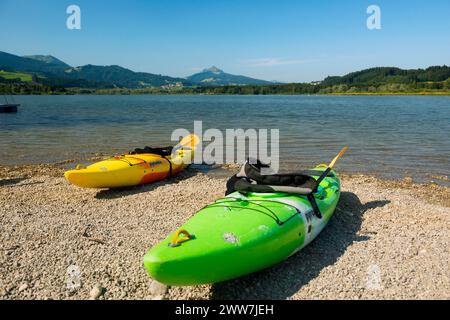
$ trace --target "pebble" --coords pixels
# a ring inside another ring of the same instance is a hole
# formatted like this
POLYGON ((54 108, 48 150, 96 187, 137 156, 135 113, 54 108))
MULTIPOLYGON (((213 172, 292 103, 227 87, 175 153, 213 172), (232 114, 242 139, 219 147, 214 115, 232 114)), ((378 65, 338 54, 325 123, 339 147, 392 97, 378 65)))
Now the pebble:
POLYGON ((149 288, 149 293, 154 296, 164 296, 168 291, 168 286, 165 285, 154 280, 152 281, 151 282, 149 288))
POLYGON ((100 285, 96 285, 91 289, 90 294, 90 298, 91 300, 95 300, 99 298, 101 296, 106 292, 106 289, 100 285))
POLYGON ((23 284, 18 288, 18 292, 22 292, 26 290, 27 288, 28 290, 28 285, 29 284, 25 283, 23 284))
POLYGON ((408 184, 412 184, 413 182, 413 181, 412 177, 405 177, 404 180, 404 182, 408 184))

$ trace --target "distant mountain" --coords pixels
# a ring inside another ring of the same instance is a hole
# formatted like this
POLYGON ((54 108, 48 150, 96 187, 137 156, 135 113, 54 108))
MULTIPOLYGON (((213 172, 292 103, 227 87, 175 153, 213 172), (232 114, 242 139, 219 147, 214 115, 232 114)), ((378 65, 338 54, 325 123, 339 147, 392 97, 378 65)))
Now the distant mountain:
POLYGON ((77 67, 72 67, 60 60, 52 56, 37 55, 22 57, 3 52, 0 52, 0 70, 15 72, 26 72, 31 73, 39 77, 39 82, 51 86, 74 87, 84 87, 100 88, 115 87, 138 88, 169 86, 182 86, 191 85, 191 82, 185 79, 141 72, 135 72, 119 66, 100 66, 88 65, 77 67))
POLYGON ((214 66, 213 67, 205 69, 201 72, 192 75, 186 78, 193 83, 205 86, 218 85, 263 85, 274 84, 274 82, 256 79, 244 76, 225 73, 224 71, 214 66))
POLYGON ((66 68, 70 68, 71 66, 60 60, 50 55, 30 55, 28 56, 23 56, 23 58, 26 58, 34 60, 43 62, 50 65, 57 65, 66 68))

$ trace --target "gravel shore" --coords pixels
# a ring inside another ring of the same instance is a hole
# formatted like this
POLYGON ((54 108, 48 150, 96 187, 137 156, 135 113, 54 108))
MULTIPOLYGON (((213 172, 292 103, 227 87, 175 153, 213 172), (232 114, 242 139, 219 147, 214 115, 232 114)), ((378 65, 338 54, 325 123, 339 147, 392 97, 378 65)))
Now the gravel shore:
POLYGON ((407 181, 384 181, 373 177, 356 175, 342 176, 343 188, 342 197, 334 216, 326 228, 313 243, 281 264, 254 274, 220 284, 191 287, 166 287, 150 281, 142 266, 142 257, 146 251, 179 226, 201 208, 224 194, 226 179, 190 170, 168 181, 122 190, 94 190, 76 188, 64 180, 61 167, 49 165, 0 167, 0 299, 261 299, 450 299, 450 189, 432 184, 420 185, 407 181))

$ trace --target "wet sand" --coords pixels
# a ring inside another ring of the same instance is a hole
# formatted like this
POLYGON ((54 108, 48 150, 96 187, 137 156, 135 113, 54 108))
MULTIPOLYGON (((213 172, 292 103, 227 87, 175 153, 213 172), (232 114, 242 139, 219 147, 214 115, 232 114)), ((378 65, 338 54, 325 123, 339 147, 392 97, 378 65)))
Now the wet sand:
POLYGON ((342 175, 342 196, 334 216, 329 224, 313 243, 281 264, 254 274, 223 283, 190 287, 165 287, 153 283, 142 268, 142 257, 146 251, 189 218, 202 207, 223 195, 226 179, 190 170, 170 180, 149 185, 121 190, 93 190, 74 187, 63 179, 61 166, 39 165, 33 166, 0 167, 0 299, 260 299, 450 299, 450 188, 432 184, 420 185, 408 181, 387 181, 368 176, 356 175, 342 175), (68 287, 74 269, 81 271, 80 282, 68 287))

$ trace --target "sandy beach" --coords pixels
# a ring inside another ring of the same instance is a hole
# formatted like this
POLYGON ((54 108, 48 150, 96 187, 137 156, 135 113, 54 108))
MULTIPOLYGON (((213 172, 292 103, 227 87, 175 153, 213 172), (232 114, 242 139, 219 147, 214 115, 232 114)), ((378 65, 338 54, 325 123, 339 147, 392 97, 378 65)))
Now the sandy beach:
POLYGON ((152 282, 142 266, 142 257, 147 250, 179 226, 201 208, 224 194, 226 178, 205 174, 191 169, 168 181, 122 190, 102 190, 82 189, 72 186, 63 178, 61 166, 37 165, 33 166, 0 167, 0 299, 285 299, 450 299, 450 188, 432 184, 420 185, 408 180, 388 181, 361 175, 342 175, 342 196, 334 216, 326 228, 313 243, 281 264, 254 274, 224 283, 191 287, 165 287, 152 282), (79 288, 68 289, 69 271, 76 267, 81 272, 79 288))

